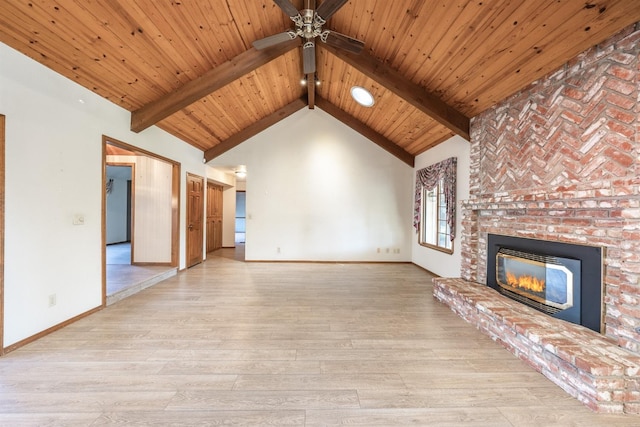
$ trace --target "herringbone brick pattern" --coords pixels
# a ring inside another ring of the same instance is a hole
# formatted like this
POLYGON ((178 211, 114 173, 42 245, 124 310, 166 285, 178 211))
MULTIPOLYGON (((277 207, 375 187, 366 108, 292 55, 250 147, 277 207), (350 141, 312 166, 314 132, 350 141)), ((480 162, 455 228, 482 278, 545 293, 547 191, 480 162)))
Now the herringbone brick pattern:
POLYGON ((482 139, 480 157, 480 187, 484 196, 507 192, 528 190, 534 192, 541 189, 568 187, 588 181, 611 180, 637 175, 638 155, 637 137, 638 127, 638 57, 640 53, 640 36, 636 33, 618 42, 615 47, 605 46, 589 51, 559 71, 545 79, 537 82, 499 106, 473 120, 473 139, 482 139))
POLYGON ((486 279, 486 237, 491 233, 601 246, 605 248, 603 288, 605 332, 621 345, 640 354, 640 22, 598 46, 586 51, 559 70, 473 119, 471 129, 471 167, 470 200, 463 204, 462 215, 463 229, 461 247, 463 259, 461 277, 483 283, 486 279))

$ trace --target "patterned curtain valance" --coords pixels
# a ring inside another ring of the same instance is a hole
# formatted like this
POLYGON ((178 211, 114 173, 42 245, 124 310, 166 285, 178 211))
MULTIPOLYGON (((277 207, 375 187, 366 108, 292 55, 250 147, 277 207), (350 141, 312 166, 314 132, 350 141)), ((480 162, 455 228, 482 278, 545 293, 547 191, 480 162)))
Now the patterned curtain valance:
POLYGON ((456 192, 457 161, 457 157, 452 157, 440 162, 419 170, 416 173, 415 199, 414 210, 414 228, 419 232, 421 218, 422 200, 423 189, 429 189, 434 188, 440 179, 443 179, 444 194, 447 207, 447 222, 450 228, 452 241, 455 237, 456 192))

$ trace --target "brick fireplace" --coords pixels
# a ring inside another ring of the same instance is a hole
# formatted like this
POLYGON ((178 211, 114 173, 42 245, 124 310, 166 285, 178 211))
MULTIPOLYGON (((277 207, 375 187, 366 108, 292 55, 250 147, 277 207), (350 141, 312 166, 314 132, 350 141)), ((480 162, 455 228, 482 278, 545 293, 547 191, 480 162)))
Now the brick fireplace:
MULTIPOLYGON (((538 81, 472 120, 471 141, 470 199, 462 202, 461 211, 463 226, 461 238, 462 265, 460 282, 487 284, 487 235, 493 234, 603 247, 603 335, 590 331, 602 348, 593 352, 591 358, 612 353, 615 346, 632 360, 623 367, 624 375, 615 378, 627 385, 608 394, 581 399, 597 410, 640 413, 640 388, 636 370, 640 368, 640 22, 575 58, 560 69, 538 81)), ((565 388, 579 398, 581 385, 565 388)), ((582 329, 572 327, 565 329, 577 336, 582 329)), ((563 376, 557 383, 570 382, 569 377, 563 376)), ((595 361, 586 370, 598 369, 595 361)), ((542 366, 529 361, 536 369, 543 370, 542 366)), ((601 390, 596 388, 586 392, 598 394, 601 390)), ((607 381, 614 379, 606 374, 607 381)))

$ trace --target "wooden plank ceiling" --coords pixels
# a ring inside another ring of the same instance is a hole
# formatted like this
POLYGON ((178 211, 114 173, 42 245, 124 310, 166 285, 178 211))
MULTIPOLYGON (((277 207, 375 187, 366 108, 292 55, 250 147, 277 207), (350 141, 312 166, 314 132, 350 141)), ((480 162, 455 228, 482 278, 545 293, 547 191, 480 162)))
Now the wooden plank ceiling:
MULTIPOLYGON (((360 132, 412 166, 414 157, 457 133, 468 139, 469 119, 631 24, 640 21, 640 0, 490 0, 349 0, 324 27, 364 41, 365 48, 361 55, 347 54, 318 41, 316 50, 319 85, 311 91, 301 85, 302 57, 299 39, 273 50, 255 51, 251 42, 292 28, 292 22, 272 0, 231 1, 223 0, 100 0, 0 0, 0 41, 132 112, 132 130, 139 131, 154 124, 200 149, 209 160, 301 108, 317 106, 360 132), (360 106, 351 99, 349 90, 355 84, 371 90, 377 102, 371 109, 360 106)), ((301 0, 291 1, 298 10, 304 7, 301 0)))

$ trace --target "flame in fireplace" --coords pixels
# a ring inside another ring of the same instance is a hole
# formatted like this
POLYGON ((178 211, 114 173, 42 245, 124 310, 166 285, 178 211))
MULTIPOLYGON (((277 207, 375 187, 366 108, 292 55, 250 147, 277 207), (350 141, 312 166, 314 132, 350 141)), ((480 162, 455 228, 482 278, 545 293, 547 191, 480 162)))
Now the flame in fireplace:
POLYGON ((533 292, 537 292, 542 293, 545 289, 545 281, 532 276, 526 275, 518 277, 510 272, 506 272, 507 284, 513 287, 525 289, 533 292))

